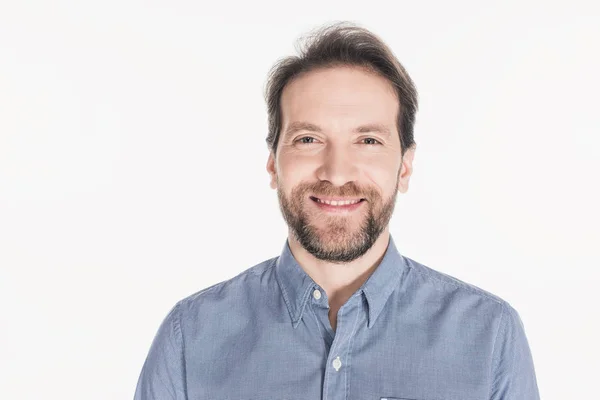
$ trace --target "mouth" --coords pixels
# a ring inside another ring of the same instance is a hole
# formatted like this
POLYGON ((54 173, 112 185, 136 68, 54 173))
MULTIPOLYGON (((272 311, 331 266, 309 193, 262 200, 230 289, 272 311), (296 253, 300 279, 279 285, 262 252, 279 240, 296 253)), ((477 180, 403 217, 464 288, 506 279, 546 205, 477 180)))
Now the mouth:
POLYGON ((321 199, 314 196, 310 196, 311 201, 320 209, 327 212, 342 213, 346 213, 351 212, 361 207, 363 203, 367 200, 363 198, 353 198, 321 199))

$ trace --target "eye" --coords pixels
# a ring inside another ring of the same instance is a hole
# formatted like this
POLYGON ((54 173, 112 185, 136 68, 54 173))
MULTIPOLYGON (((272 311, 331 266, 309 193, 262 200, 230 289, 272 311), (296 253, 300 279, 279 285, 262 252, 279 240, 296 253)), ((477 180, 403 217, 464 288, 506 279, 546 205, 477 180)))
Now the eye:
POLYGON ((365 143, 368 144, 381 144, 379 145, 383 144, 379 141, 373 138, 365 138, 361 140, 368 141, 373 141, 377 143, 365 143))
POLYGON ((306 141, 308 140, 315 140, 315 138, 309 136, 305 136, 295 140, 294 143, 298 142, 301 144, 311 144, 314 143, 310 141, 306 141), (308 139, 306 140, 304 139, 308 139))
MULTIPOLYGON (((316 139, 313 137, 308 136, 304 136, 295 140, 294 143, 305 144, 313 144, 316 139)), ((361 139, 364 141, 371 141, 367 143, 364 144, 375 145, 381 145, 382 143, 376 139, 372 138, 367 138, 361 139)))

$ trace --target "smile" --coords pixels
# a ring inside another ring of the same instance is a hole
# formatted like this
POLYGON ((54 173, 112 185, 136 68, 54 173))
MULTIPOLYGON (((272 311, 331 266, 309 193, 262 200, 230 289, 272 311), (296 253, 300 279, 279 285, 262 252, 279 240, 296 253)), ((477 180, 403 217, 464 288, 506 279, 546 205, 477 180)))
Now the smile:
POLYGON ((361 206, 365 199, 329 200, 325 200, 321 199, 311 196, 311 200, 322 210, 330 212, 349 212, 355 210, 361 206))
POLYGON ((363 200, 363 199, 342 200, 324 200, 314 197, 310 197, 314 200, 320 203, 322 203, 335 206, 342 206, 346 205, 355 204, 363 200))

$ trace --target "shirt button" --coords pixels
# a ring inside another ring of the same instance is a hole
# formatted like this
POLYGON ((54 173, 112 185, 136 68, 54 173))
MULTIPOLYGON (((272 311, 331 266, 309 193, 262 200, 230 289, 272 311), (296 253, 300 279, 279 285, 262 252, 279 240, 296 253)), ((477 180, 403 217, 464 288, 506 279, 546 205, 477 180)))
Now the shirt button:
POLYGON ((337 372, 341 368, 342 364, 340 359, 339 356, 333 361, 333 366, 337 372))
POLYGON ((319 300, 321 297, 321 292, 317 289, 315 289, 313 293, 313 297, 317 300, 319 300))

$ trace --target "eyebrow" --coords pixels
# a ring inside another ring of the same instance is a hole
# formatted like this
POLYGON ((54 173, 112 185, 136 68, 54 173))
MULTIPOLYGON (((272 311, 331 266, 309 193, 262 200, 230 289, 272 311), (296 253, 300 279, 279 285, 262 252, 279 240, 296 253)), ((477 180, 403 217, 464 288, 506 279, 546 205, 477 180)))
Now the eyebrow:
MULTIPOLYGON (((299 131, 304 131, 317 132, 321 133, 324 131, 320 127, 312 123, 304 122, 298 121, 300 122, 293 122, 289 125, 284 134, 284 137, 291 135, 299 131)), ((389 136, 391 135, 390 129, 382 124, 374 123, 359 126, 352 131, 354 133, 362 133, 375 132, 389 136)))

